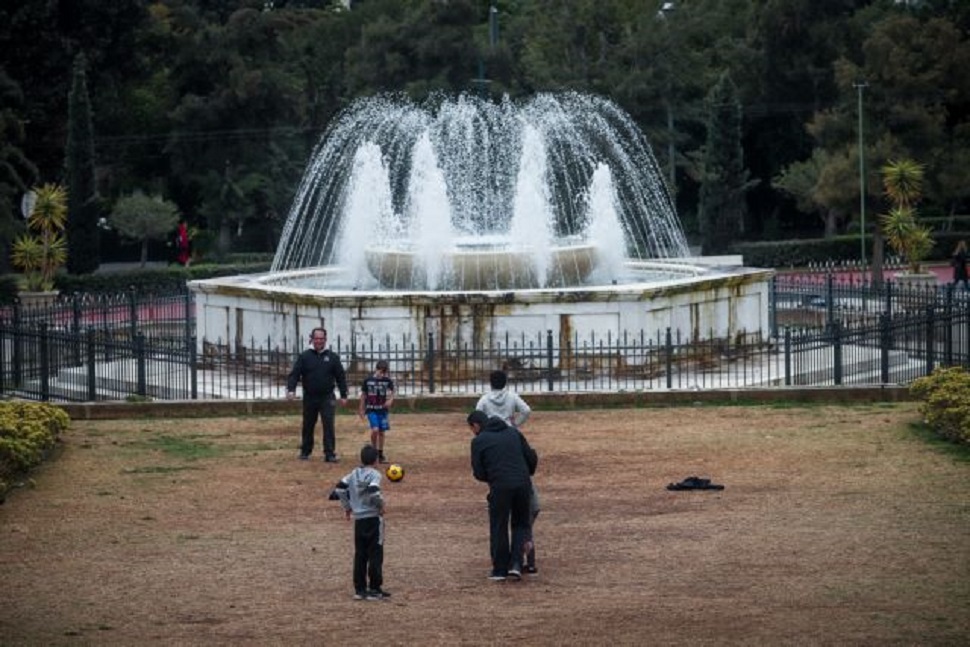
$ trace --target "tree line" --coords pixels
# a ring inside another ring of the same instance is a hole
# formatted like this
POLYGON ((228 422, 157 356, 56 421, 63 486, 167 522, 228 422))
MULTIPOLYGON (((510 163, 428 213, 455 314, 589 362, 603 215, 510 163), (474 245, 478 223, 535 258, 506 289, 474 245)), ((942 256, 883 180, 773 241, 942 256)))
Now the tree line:
MULTIPOLYGON (((608 96, 626 110, 647 134, 689 234, 710 254, 727 250, 732 242, 848 233, 877 224, 876 214, 888 209, 878 170, 895 159, 916 159, 924 168, 922 215, 949 216, 966 210, 970 196, 970 3, 954 0, 268 0, 74 0, 60 3, 29 0, 0 7, 0 240, 6 251, 24 224, 19 201, 28 188, 46 182, 64 183, 69 194, 69 271, 87 273, 118 250, 98 223, 125 216, 118 201, 143 194, 169 204, 197 231, 195 244, 215 256, 233 251, 273 251, 308 157, 333 118, 358 97, 393 91, 421 100, 439 92, 472 92, 512 100, 545 91, 580 91, 608 96)), ((144 217, 144 237, 161 235, 144 217)), ((172 226, 172 209, 164 207, 166 225, 172 226)), ((124 240, 140 235, 129 227, 124 240)))

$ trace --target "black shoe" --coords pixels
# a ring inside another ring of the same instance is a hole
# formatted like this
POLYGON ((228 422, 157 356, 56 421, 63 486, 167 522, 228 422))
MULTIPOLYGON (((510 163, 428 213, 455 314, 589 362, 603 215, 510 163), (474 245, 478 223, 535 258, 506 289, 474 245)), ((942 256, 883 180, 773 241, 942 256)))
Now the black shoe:
POLYGON ((299 460, 305 460, 303 461, 309 460, 310 456, 309 454, 304 454, 300 453, 298 457, 299 460))
POLYGON ((328 455, 324 457, 324 461, 328 463, 339 463, 339 457, 335 455, 328 455))
POLYGON ((389 464, 390 462, 385 456, 381 455, 379 457, 379 464, 389 464))
POLYGON ((528 565, 524 567, 524 572, 529 575, 537 575, 538 573, 537 567, 533 565, 528 565))
POLYGON ((520 580, 522 571, 520 566, 518 564, 514 564, 508 571, 508 578, 515 580, 520 580))
POLYGON ((489 579, 493 581, 502 581, 506 580, 507 576, 506 572, 501 571, 497 570, 493 570, 489 575, 489 579))
POLYGON ((365 591, 356 591, 353 599, 358 601, 367 599, 367 592, 365 591))
POLYGON ((366 593, 366 600, 383 600, 391 597, 391 594, 380 589, 374 590, 368 590, 366 593))

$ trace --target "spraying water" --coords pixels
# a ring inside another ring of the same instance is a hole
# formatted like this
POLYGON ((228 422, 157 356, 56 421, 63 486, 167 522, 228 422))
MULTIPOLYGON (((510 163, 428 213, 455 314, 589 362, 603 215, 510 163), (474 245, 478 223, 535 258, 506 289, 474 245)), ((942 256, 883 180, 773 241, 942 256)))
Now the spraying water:
POLYGON ((688 255, 687 243, 649 144, 629 116, 610 100, 594 96, 568 93, 539 95, 519 106, 507 100, 497 104, 464 95, 454 98, 439 98, 420 106, 401 98, 381 97, 360 100, 343 113, 328 130, 314 154, 288 216, 272 270, 339 266, 351 285, 433 290, 500 289, 580 285, 593 278, 614 280, 623 261, 677 258, 688 255))

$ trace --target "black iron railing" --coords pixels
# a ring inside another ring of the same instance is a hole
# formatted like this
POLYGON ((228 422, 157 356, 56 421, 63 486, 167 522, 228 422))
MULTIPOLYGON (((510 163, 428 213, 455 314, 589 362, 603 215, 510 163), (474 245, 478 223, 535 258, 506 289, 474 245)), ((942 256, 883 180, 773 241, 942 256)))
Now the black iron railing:
MULTIPOLYGON (((629 391, 759 387, 789 385, 906 384, 939 366, 970 365, 970 298, 948 286, 906 289, 888 282, 882 286, 844 283, 825 276, 810 281, 776 277, 770 307, 771 331, 737 335, 734 339, 689 337, 676 330, 626 331, 560 339, 551 333, 489 338, 474 346, 428 335, 422 339, 364 335, 330 340, 347 369, 351 395, 380 358, 388 361, 400 394, 477 394, 487 389, 489 372, 504 367, 518 392, 629 391)), ((297 342, 286 339, 249 340, 245 343, 195 339, 191 293, 143 300, 130 293, 111 298, 69 297, 47 310, 12 308, 0 312, 0 390, 1 396, 56 401, 140 399, 282 398, 297 342)))

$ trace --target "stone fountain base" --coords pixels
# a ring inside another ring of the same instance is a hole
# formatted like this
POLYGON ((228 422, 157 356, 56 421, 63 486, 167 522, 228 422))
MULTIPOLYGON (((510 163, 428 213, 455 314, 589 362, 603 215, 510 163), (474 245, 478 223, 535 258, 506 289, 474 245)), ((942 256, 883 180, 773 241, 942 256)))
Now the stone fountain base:
POLYGON ((284 273, 216 278, 188 283, 196 295, 196 320, 199 351, 204 340, 225 344, 237 349, 269 346, 294 352, 305 347, 311 328, 322 325, 328 329, 332 345, 368 337, 422 346, 430 333, 442 344, 480 345, 507 339, 533 341, 550 333, 560 340, 599 338, 628 334, 663 335, 668 328, 689 340, 755 338, 767 337, 771 270, 738 267, 705 269, 688 264, 636 263, 636 267, 655 265, 683 270, 682 277, 668 280, 605 286, 547 289, 443 292, 324 290, 292 286, 292 282, 330 271, 325 268, 284 273))

